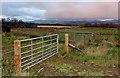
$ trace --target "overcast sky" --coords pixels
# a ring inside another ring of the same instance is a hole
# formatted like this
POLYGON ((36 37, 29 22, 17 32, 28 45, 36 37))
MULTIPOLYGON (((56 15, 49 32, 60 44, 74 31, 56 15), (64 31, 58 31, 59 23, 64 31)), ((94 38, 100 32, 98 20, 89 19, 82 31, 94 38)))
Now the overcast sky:
POLYGON ((118 18, 118 3, 116 2, 2 2, 2 15, 0 15, 0 17, 8 17, 22 19, 26 21, 27 20, 31 20, 48 19, 109 19, 118 18))

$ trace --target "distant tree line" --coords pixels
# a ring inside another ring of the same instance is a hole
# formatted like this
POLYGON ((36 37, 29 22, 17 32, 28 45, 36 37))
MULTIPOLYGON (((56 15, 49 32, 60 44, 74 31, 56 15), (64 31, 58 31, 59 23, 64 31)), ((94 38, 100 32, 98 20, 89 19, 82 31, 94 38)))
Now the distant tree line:
POLYGON ((86 23, 82 26, 85 27, 94 27, 107 28, 118 28, 120 26, 118 24, 112 23, 86 23))
POLYGON ((37 24, 29 22, 23 22, 21 19, 19 20, 15 18, 10 18, 12 19, 8 18, 4 19, 6 18, 2 18, 2 21, 1 19, 0 23, 2 23, 2 32, 10 32, 11 30, 11 28, 33 28, 37 27, 37 24))

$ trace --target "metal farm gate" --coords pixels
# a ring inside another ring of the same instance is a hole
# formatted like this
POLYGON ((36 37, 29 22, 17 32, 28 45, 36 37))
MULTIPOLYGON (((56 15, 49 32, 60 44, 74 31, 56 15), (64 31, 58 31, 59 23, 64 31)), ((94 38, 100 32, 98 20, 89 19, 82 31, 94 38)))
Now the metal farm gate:
POLYGON ((23 71, 26 70, 47 59, 58 53, 58 34, 54 34, 52 35, 44 36, 40 37, 27 39, 23 40, 15 40, 14 43, 14 61, 16 69, 16 73, 20 73, 23 69, 23 71))

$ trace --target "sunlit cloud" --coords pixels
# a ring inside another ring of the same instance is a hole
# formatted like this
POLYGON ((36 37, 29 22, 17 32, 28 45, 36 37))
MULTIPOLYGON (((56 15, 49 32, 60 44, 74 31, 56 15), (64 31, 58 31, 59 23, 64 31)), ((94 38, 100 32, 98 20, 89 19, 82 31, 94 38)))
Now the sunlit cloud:
POLYGON ((105 19, 112 18, 117 18, 118 16, 118 7, 117 3, 109 2, 97 2, 91 3, 93 2, 85 3, 87 2, 81 3, 83 2, 78 3, 74 2, 75 3, 70 3, 71 2, 67 3, 57 3, 59 4, 53 7, 51 8, 53 9, 47 9, 46 18, 51 19, 82 19, 86 18, 84 19, 92 18, 90 19, 95 18, 107 18, 105 19))

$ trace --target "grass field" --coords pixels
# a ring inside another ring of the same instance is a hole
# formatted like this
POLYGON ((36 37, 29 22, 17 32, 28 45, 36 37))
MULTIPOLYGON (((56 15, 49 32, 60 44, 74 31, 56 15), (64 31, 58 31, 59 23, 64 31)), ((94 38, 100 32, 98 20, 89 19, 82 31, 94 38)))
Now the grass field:
MULTIPOLYGON (((31 69, 27 71, 23 71, 21 75, 25 75, 30 76, 30 75, 35 76, 33 75, 42 76, 106 76, 119 75, 118 70, 118 51, 119 47, 117 42, 118 38, 115 34, 117 34, 117 29, 109 28, 105 29, 101 28, 81 28, 77 29, 75 28, 73 29, 56 29, 52 31, 63 32, 90 32, 95 33, 114 34, 112 35, 97 35, 95 41, 90 41, 88 40, 92 37, 91 36, 87 36, 85 37, 81 35, 76 35, 74 38, 74 34, 69 34, 69 39, 71 40, 78 41, 76 42, 70 42, 70 43, 75 45, 78 49, 79 47, 81 51, 79 51, 69 47, 69 53, 64 59, 62 55, 65 53, 64 47, 64 43, 62 42, 60 42, 59 47, 59 53, 51 58, 37 65, 31 69), (83 52, 84 54, 80 53, 83 52)), ((41 29, 11 29, 13 30, 9 33, 2 33, 2 49, 3 59, 2 63, 3 69, 3 75, 8 75, 10 76, 15 75, 13 59, 13 44, 14 40, 20 39, 18 40, 29 38, 32 36, 36 37, 37 36, 41 36, 51 34, 56 32, 51 32, 52 30, 46 29, 46 31, 41 29), (11 51, 10 53, 8 52, 11 51)), ((64 33, 60 33, 60 39, 63 39, 64 41, 64 33)))
POLYGON ((89 28, 76 28, 72 29, 65 29, 61 31, 72 32, 86 32, 99 33, 105 33, 114 34, 118 34, 118 29, 116 28, 91 28, 93 29, 89 28))

